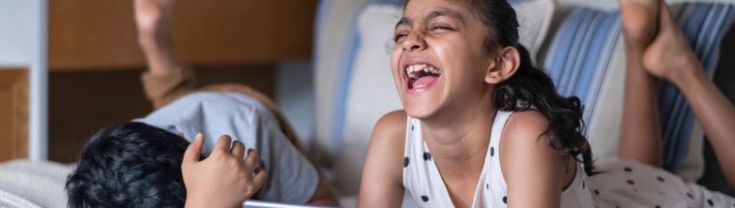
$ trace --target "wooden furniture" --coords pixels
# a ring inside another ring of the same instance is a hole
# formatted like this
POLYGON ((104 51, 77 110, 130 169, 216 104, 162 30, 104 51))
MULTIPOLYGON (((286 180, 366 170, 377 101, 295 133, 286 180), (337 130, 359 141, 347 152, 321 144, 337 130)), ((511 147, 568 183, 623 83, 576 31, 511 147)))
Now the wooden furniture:
MULTIPOLYGON (((116 1, 55 0, 49 2, 49 64, 51 73, 49 80, 49 159, 61 162, 70 162, 75 160, 90 136, 103 127, 141 117, 152 111, 151 106, 144 96, 138 75, 145 69, 145 62, 138 45, 133 16, 133 0, 116 1)), ((307 59, 311 58, 313 25, 317 0, 260 1, 256 0, 221 0, 215 1, 177 0, 174 10, 173 29, 175 52, 181 62, 195 69, 201 84, 228 82, 243 83, 272 96, 274 91, 276 69, 279 62, 286 59, 307 59)))
POLYGON ((11 160, 9 159, 28 157, 28 95, 29 91, 28 80, 28 70, 15 68, 10 69, 6 68, 0 68, 0 161, 11 160))
MULTIPOLYGON (((203 1, 193 0, 177 0, 174 10, 173 30, 176 53, 186 63, 194 65, 234 65, 258 63, 273 63, 283 59, 298 58, 309 58, 312 47, 312 31, 317 0, 288 0, 284 1, 236 0, 203 1)), ((120 69, 144 66, 145 62, 138 47, 133 15, 133 0, 114 1, 61 0, 49 1, 49 58, 51 70, 58 71, 97 69, 120 69)))

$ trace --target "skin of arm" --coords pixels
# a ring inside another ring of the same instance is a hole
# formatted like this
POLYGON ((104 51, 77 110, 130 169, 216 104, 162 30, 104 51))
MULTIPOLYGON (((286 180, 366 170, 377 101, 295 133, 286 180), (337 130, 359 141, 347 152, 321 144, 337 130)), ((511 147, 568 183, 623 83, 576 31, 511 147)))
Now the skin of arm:
POLYGON ((560 207, 562 190, 565 183, 564 177, 565 165, 563 153, 555 150, 546 141, 544 133, 549 122, 541 113, 534 111, 515 112, 509 119, 501 136, 499 156, 502 172, 507 185, 507 199, 508 207, 539 207, 556 208, 560 207))
POLYGON ((403 162, 405 141, 406 114, 402 111, 395 111, 385 115, 379 120, 375 126, 370 143, 364 167, 357 205, 359 207, 400 207, 402 203, 404 192, 402 181, 403 162))

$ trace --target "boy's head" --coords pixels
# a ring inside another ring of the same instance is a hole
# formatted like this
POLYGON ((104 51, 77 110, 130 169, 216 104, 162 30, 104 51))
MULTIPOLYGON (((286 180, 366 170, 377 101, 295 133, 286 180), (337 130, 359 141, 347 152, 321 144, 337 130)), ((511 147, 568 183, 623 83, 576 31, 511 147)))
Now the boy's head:
POLYGON ((183 155, 189 143, 181 137, 161 129, 142 123, 130 122, 112 126, 102 130, 93 136, 82 152, 77 168, 68 177, 66 185, 70 207, 183 207, 186 193, 181 171, 181 164, 183 155))

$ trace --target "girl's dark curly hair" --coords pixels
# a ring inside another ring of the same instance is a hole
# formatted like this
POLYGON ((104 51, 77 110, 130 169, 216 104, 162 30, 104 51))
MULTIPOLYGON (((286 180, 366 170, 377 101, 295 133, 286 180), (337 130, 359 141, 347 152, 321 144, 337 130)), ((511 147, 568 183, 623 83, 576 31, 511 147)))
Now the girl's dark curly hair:
POLYGON ((583 110, 578 97, 564 97, 558 94, 550 77, 541 70, 533 66, 529 53, 522 45, 518 43, 519 37, 518 29, 519 25, 515 11, 506 0, 469 0, 470 8, 474 9, 475 13, 486 26, 488 36, 485 40, 484 46, 488 52, 499 47, 516 47, 520 54, 521 63, 516 73, 507 80, 499 84, 495 91, 494 103, 500 110, 509 111, 522 111, 534 109, 542 113, 550 122, 545 132, 546 140, 554 149, 566 152, 578 161, 584 164, 584 170, 589 175, 593 174, 592 155, 591 150, 587 140, 582 133, 584 126, 582 115, 583 110))

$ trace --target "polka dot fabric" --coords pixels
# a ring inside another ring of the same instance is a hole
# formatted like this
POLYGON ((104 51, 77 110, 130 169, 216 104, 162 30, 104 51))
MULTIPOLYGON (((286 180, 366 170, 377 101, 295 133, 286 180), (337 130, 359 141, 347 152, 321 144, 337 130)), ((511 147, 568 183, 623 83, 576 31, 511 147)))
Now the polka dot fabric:
MULTIPOLYGON (((423 207, 454 207, 442 178, 428 148, 422 138, 420 120, 408 118, 404 158, 403 183, 406 197, 413 200, 413 204, 423 207)), ((485 157, 485 161, 481 175, 475 190, 475 194, 472 207, 495 207, 500 208, 507 207, 508 199, 505 182, 500 167, 499 157, 500 153, 499 144, 504 125, 512 113, 499 111, 494 120, 491 135, 491 140, 485 157)), ((562 194, 561 207, 572 208, 593 207, 593 201, 590 192, 584 187, 586 177, 581 168, 577 168, 577 175, 572 183, 562 194)))
POLYGON ((680 177, 664 170, 635 161, 610 161, 596 164, 596 169, 599 173, 589 178, 589 187, 593 194, 596 206, 601 208, 630 207, 641 207, 692 208, 699 207, 704 208, 715 207, 730 208, 735 207, 735 199, 721 193, 710 191, 701 186, 683 181, 680 177))

